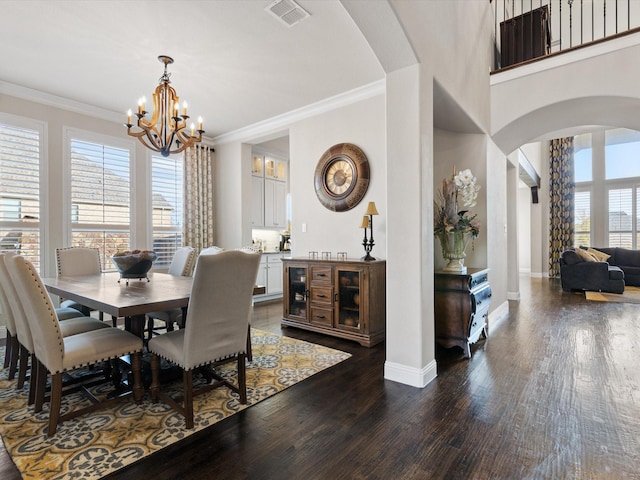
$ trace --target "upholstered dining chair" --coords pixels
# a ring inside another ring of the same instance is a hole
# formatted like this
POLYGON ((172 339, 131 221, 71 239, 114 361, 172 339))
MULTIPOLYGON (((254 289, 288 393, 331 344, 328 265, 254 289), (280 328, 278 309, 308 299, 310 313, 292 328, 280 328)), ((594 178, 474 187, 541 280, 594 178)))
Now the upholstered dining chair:
MULTIPOLYGON (((65 337, 61 330, 61 324, 56 317, 51 299, 46 290, 38 273, 30 261, 21 256, 17 255, 6 259, 7 268, 15 283, 33 339, 36 362, 35 366, 36 374, 35 412, 41 411, 47 377, 47 373, 51 373, 51 396, 47 436, 55 435, 59 423, 97 409, 98 400, 92 395, 87 395, 93 404, 60 415, 63 390, 63 373, 130 354, 134 380, 133 394, 137 402, 142 400, 143 391, 141 383, 141 355, 143 344, 140 338, 128 332, 115 328, 101 328, 65 337)), ((110 403, 123 397, 116 397, 101 403, 110 403)))
MULTIPOLYGON (((195 255, 195 251, 193 247, 185 246, 177 249, 173 256, 167 273, 176 276, 189 276, 192 272, 195 255)), ((174 329, 174 323, 180 323, 183 316, 183 311, 180 307, 164 311, 151 312, 147 313, 147 323, 148 339, 152 338, 155 327, 155 319, 164 322, 167 332, 174 329)))
MULTIPOLYGON (((15 356, 15 363, 19 360, 17 389, 22 389, 26 380, 26 375, 29 359, 31 357, 32 372, 30 378, 29 405, 35 401, 35 383, 34 366, 36 362, 34 342, 19 293, 19 287, 16 287, 15 280, 9 272, 7 265, 8 260, 18 254, 5 252, 0 254, 0 291, 7 302, 7 309, 3 311, 7 321, 15 326, 15 351, 11 353, 15 356)), ((75 309, 58 308, 53 311, 60 322, 62 336, 68 336, 92 330, 110 327, 97 319, 85 316, 75 309), (70 316, 68 311, 75 312, 75 316, 70 316)))
MULTIPOLYGON (((102 273, 102 268, 100 258, 100 252, 98 248, 88 247, 65 247, 56 249, 57 271, 58 276, 96 275, 102 273)), ((90 315, 93 310, 88 307, 71 300, 62 300, 60 307, 73 308, 81 312, 85 315, 90 315)), ((112 317, 112 323, 114 327, 117 325, 117 318, 112 317)), ((99 312, 100 319, 103 320, 103 313, 99 312)))
POLYGON ((161 399, 185 417, 186 428, 191 429, 194 425, 193 397, 217 387, 226 386, 239 395, 241 404, 247 403, 245 363, 246 351, 246 338, 254 285, 261 256, 232 250, 213 255, 201 255, 198 259, 189 302, 189 319, 184 328, 152 338, 148 343, 148 350, 152 353, 151 364, 152 375, 151 394, 153 400, 161 399), (183 401, 175 400, 159 388, 160 357, 183 368, 183 401), (216 381, 193 391, 193 371, 197 368, 230 361, 237 360, 237 386, 211 370, 207 371, 216 381))

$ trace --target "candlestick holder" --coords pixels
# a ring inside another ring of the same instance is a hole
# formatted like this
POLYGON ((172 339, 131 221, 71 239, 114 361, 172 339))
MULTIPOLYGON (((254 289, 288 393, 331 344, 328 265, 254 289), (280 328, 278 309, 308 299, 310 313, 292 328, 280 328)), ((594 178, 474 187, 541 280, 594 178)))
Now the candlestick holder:
POLYGON ((379 215, 374 202, 369 202, 367 210, 362 220, 361 226, 364 230, 363 246, 365 251, 365 256, 361 257, 361 260, 369 261, 376 260, 370 254, 374 245, 373 230, 373 215, 379 215), (367 229, 369 229, 370 236, 368 238, 367 234, 367 229))

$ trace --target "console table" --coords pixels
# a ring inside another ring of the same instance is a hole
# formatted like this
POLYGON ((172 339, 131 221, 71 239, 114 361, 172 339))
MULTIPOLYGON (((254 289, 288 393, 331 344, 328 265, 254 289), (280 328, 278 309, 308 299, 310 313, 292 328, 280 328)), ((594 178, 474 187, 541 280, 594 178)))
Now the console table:
POLYGON ((470 345, 474 343, 482 336, 486 338, 488 331, 487 317, 491 298, 491 290, 488 280, 489 269, 480 269, 468 268, 466 273, 455 273, 439 271, 435 272, 435 293, 434 297, 435 309, 435 327, 436 341, 446 349, 457 345, 463 349, 465 358, 471 358, 470 345))

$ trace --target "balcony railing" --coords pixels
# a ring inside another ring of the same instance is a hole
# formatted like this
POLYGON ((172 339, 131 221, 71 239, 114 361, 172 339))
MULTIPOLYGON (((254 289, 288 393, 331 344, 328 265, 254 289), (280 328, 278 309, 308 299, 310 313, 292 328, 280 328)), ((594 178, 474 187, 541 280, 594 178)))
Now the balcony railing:
POLYGON ((495 43, 494 69, 498 70, 552 54, 581 47, 607 39, 640 30, 640 3, 636 0, 492 0, 495 19, 494 37, 495 43))

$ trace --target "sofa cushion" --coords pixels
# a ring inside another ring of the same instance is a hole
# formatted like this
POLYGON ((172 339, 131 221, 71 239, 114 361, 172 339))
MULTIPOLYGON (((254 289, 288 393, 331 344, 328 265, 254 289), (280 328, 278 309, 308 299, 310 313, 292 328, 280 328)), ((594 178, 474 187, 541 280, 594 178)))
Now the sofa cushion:
POLYGON ((615 261, 616 265, 621 266, 640 266, 640 250, 633 250, 621 248, 616 249, 616 256, 615 261))
POLYGON ((572 265, 583 262, 584 260, 573 250, 567 250, 562 253, 561 257, 564 263, 568 265, 572 265))
POLYGON ((585 261, 590 262, 594 262, 596 261, 595 257, 586 250, 585 250, 581 248, 575 250, 576 253, 585 261))
POLYGON ((625 275, 623 271, 618 267, 614 266, 610 266, 609 269, 609 279, 612 280, 623 280, 625 279, 625 275))
POLYGON ((611 255, 593 248, 589 247, 586 252, 590 254, 597 260, 595 261, 605 262, 611 258, 611 255))

